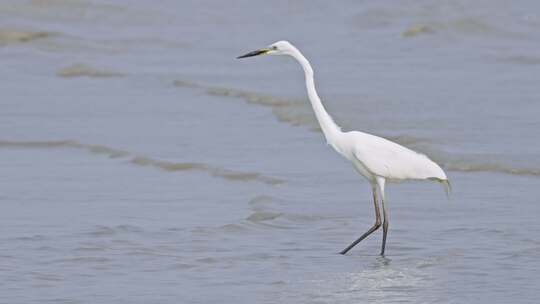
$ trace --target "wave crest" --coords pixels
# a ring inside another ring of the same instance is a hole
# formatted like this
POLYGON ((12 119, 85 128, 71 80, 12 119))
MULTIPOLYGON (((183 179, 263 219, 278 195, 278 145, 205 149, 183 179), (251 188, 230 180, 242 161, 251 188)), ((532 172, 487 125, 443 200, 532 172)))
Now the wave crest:
MULTIPOLYGON (((469 155, 457 155, 435 150, 425 146, 428 140, 406 135, 386 136, 382 136, 403 145, 419 149, 419 151, 428 155, 448 170, 464 172, 495 172, 516 175, 521 175, 540 176, 540 167, 524 167, 519 164, 511 163, 501 156, 468 154, 469 155)), ((249 104, 254 104, 264 106, 271 107, 273 113, 278 120, 295 126, 300 125, 310 127, 311 131, 321 132, 320 128, 313 115, 308 101, 299 99, 294 99, 280 98, 269 95, 242 90, 209 85, 205 85, 185 80, 175 80, 174 85, 180 87, 201 89, 210 95, 238 98, 243 100, 249 104)), ((539 164, 540 161, 535 161, 534 164, 539 164)))
POLYGON ((153 167, 161 170, 170 172, 183 171, 198 171, 205 172, 211 176, 233 181, 253 181, 260 182, 271 185, 278 185, 286 182, 282 179, 266 176, 257 172, 249 172, 232 170, 206 164, 193 162, 176 162, 154 159, 146 156, 138 155, 122 150, 102 145, 85 144, 74 140, 59 140, 55 141, 0 141, 0 148, 46 149, 64 148, 68 148, 84 150, 90 153, 104 155, 110 158, 130 158, 128 163, 139 166, 146 167, 153 167))
POLYGON ((470 172, 494 172, 515 175, 540 176, 540 167, 534 167, 534 164, 540 164, 540 159, 532 157, 528 161, 516 163, 517 162, 512 162, 508 156, 489 154, 451 154, 446 152, 429 149, 422 149, 429 154, 432 159, 440 164, 449 171, 470 172), (528 166, 523 166, 524 162, 528 166))
POLYGON ((99 68, 95 68, 84 64, 75 64, 68 66, 61 69, 56 74, 61 77, 69 78, 87 76, 85 77, 100 78, 120 77, 125 75, 115 71, 99 68))
POLYGON ((12 29, 0 29, 0 45, 29 42, 34 40, 41 39, 49 37, 54 34, 49 32, 41 31, 20 30, 12 29))

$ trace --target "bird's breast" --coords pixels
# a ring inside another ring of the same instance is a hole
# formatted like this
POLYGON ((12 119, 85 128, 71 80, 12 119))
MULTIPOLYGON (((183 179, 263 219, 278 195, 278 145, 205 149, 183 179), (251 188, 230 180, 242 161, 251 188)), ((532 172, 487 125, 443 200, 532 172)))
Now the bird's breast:
POLYGON ((373 182, 375 181, 375 175, 368 170, 362 163, 355 159, 352 160, 352 162, 353 166, 358 173, 365 177, 368 181, 373 182))
POLYGON ((347 145, 340 145, 340 143, 334 143, 330 142, 328 143, 335 151, 346 159, 352 162, 353 166, 357 172, 363 176, 370 181, 374 181, 375 176, 359 161, 353 156, 351 148, 350 150, 347 145))

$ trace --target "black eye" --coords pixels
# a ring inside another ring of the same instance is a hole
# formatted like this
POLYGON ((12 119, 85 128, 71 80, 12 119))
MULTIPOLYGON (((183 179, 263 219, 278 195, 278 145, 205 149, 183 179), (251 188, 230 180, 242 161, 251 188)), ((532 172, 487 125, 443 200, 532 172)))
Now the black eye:
POLYGON ((271 49, 273 50, 277 50, 278 49, 277 46, 272 46, 271 49))

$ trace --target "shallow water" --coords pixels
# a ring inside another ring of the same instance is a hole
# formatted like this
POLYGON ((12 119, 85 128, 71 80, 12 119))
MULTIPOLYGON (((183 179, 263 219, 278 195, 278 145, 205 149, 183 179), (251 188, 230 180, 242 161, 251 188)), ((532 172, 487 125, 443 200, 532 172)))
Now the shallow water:
POLYGON ((538 186, 540 171, 540 111, 538 79, 540 68, 539 5, 534 1, 453 1, 449 2, 415 1, 329 3, 325 1, 239 1, 232 3, 205 1, 166 1, 154 2, 90 0, 43 0, 39 1, 3 1, 0 5, 0 53, 2 86, 0 136, 0 303, 209 303, 213 302, 260 303, 535 303, 540 293, 540 259, 538 186), (305 96, 301 70, 292 60, 274 57, 237 61, 235 56, 281 39, 291 40, 313 63, 321 96, 334 118, 346 130, 357 129, 381 135, 428 154, 444 166, 453 184, 453 193, 448 201, 438 184, 417 182, 388 185, 387 194, 391 222, 386 257, 379 257, 380 231, 343 257, 337 253, 372 225, 373 213, 368 184, 325 144, 305 96))

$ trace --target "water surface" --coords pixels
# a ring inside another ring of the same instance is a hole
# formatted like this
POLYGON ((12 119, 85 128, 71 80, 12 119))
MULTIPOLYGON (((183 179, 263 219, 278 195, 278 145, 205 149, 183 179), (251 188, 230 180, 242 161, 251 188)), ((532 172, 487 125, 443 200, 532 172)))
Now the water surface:
POLYGON ((166 1, 46 0, 38 1, 5 1, 0 4, 0 52, 2 88, 0 132, 0 303, 233 303, 535 303, 538 297, 540 262, 538 185, 540 172, 539 72, 540 68, 539 5, 534 1, 451 1, 436 3, 429 1, 358 2, 332 3, 325 1, 166 1), (336 253, 370 227, 374 219, 369 185, 325 144, 305 96, 301 69, 291 59, 271 57, 240 61, 233 59, 238 55, 285 38, 298 46, 313 63, 320 94, 328 109, 344 130, 358 129, 386 137, 429 155, 446 169, 455 190, 448 201, 439 185, 432 183, 403 183, 386 187, 391 222, 386 257, 377 256, 382 236, 378 232, 345 256, 336 253))

